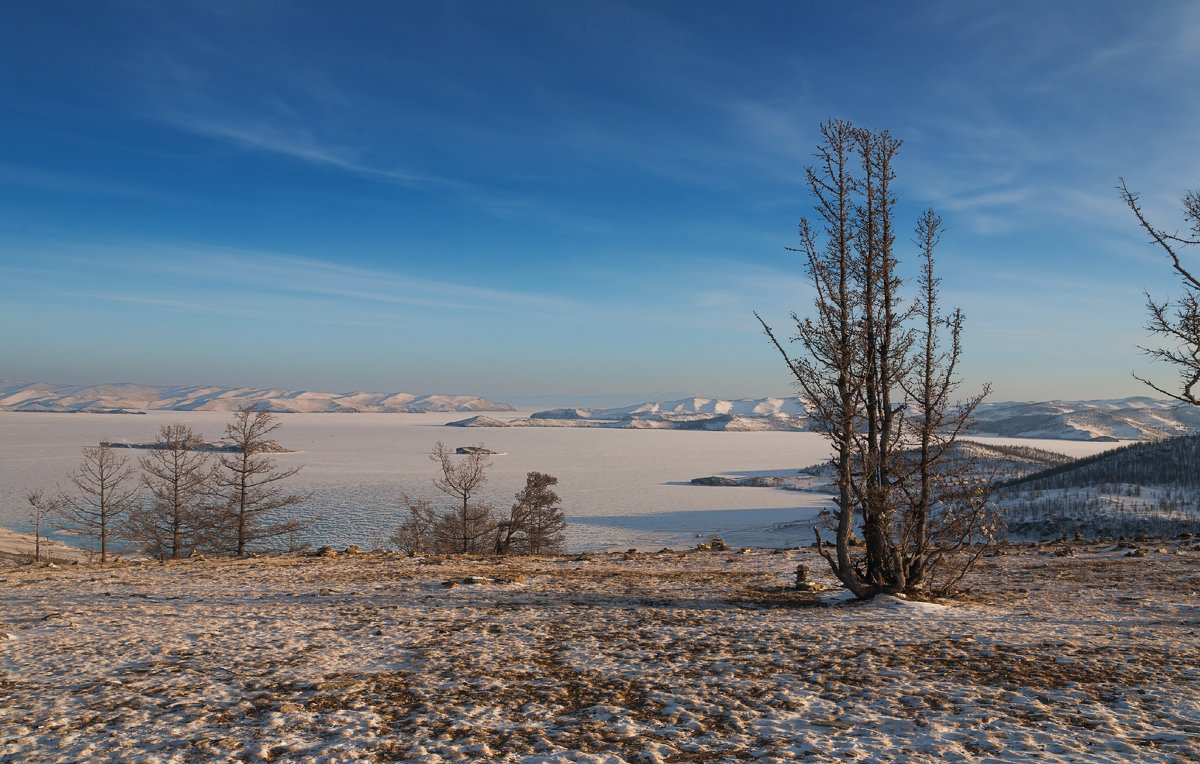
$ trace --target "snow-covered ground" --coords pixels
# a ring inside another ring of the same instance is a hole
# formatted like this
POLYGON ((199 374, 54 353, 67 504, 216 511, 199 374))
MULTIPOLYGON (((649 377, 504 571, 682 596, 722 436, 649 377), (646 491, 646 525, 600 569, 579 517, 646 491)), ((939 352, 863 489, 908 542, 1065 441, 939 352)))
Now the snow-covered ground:
POLYGON ((1022 548, 989 560, 968 581, 971 598, 952 607, 887 598, 828 607, 785 587, 799 562, 830 582, 812 550, 644 554, 522 560, 429 560, 382 554, 0 569, 0 762, 368 761, 639 762, 833 761, 1179 762, 1200 760, 1199 550, 1190 542, 1154 542, 1142 558, 1101 546, 1077 545, 1075 557, 1054 557, 1054 547, 1022 548))
MULTIPOLYGON (((453 413, 422 414, 280 414, 279 442, 298 453, 276 455, 280 465, 304 465, 291 484, 295 490, 314 490, 313 500, 296 509, 297 515, 325 517, 315 528, 314 543, 373 548, 388 536, 401 516, 400 492, 435 495, 430 482, 435 466, 426 455, 439 438, 452 448, 481 441, 506 455, 495 457, 486 496, 503 507, 510 503, 531 469, 557 476, 569 523, 568 540, 571 550, 617 550, 691 546, 697 536, 721 535, 733 545, 787 546, 811 542, 816 513, 830 501, 827 496, 762 488, 690 486, 691 478, 712 475, 782 474, 826 459, 826 443, 818 434, 794 432, 726 432, 542 428, 460 429, 440 426, 461 416, 453 413)), ((207 440, 219 440, 228 413, 171 411, 141 415, 97 414, 0 413, 0 526, 29 531, 24 495, 27 489, 67 484, 66 475, 79 464, 80 448, 106 441, 147 442, 163 425, 182 421, 207 440)), ((1038 440, 988 439, 1006 443, 1025 443, 1081 457, 1120 444, 1038 440)))

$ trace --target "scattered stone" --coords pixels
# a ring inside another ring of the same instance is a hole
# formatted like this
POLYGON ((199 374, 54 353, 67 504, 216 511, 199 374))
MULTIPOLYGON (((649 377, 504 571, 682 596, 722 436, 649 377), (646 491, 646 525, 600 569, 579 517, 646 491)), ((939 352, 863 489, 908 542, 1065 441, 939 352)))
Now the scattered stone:
POLYGON ((728 546, 722 539, 718 538, 714 538, 709 542, 709 546, 712 550, 719 551, 723 551, 728 550, 728 546))
POLYGON ((299 711, 301 709, 298 705, 289 703, 285 703, 280 705, 278 709, 280 713, 291 713, 299 711))
POLYGON ((1147 557, 1147 552, 1143 549, 1135 549, 1131 551, 1126 553, 1124 557, 1147 557))
POLYGON ((1054 557, 1075 557, 1075 552, 1069 547, 1064 547, 1054 552, 1054 557))

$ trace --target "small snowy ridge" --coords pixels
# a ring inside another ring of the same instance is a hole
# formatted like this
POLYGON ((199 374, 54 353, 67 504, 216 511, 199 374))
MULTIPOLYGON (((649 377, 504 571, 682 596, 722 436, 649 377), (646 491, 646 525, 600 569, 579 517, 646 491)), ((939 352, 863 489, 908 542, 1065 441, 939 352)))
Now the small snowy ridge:
POLYGON ((912 601, 896 596, 889 596, 885 595, 874 598, 863 606, 907 617, 922 617, 943 615, 952 610, 945 605, 923 601, 912 601))
POLYGON ((1013 547, 1006 556, 984 559, 961 602, 936 604, 889 597, 832 607, 786 587, 800 563, 832 591, 829 573, 812 549, 609 554, 521 560, 412 558, 387 553, 0 569, 0 761, 566 762, 865 760, 889 762, 996 761, 1182 762, 1200 759, 1200 645, 1195 632, 1200 553, 1193 541, 1159 541, 1144 558, 1115 557, 1108 546, 1077 544, 1074 557, 1056 557, 1052 546, 1013 547))

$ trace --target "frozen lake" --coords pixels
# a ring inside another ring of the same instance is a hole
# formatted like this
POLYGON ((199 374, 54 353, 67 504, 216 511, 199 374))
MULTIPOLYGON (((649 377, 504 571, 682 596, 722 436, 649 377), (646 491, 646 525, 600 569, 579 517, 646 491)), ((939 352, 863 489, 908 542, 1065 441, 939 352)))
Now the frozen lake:
MULTIPOLYGON (((574 551, 691 546, 708 536, 720 536, 732 545, 789 546, 813 541, 812 522, 829 497, 767 488, 691 486, 687 482, 694 477, 725 474, 780 473, 819 462, 828 455, 823 439, 816 434, 787 432, 727 432, 561 428, 449 428, 441 425, 470 415, 461 413, 433 414, 280 414, 279 443, 298 452, 276 456, 280 464, 304 466, 289 485, 296 491, 313 491, 312 500, 291 510, 296 516, 325 518, 314 527, 314 544, 380 546, 402 516, 401 492, 436 497, 431 481, 436 467, 427 454, 438 439, 451 448, 482 442, 505 455, 494 456, 484 498, 506 508, 524 483, 525 473, 535 470, 556 476, 568 522, 568 548, 574 551)), ((80 448, 102 441, 150 442, 163 424, 185 423, 207 439, 218 440, 230 415, 222 412, 153 412, 143 415, 0 413, 0 524, 21 531, 31 530, 23 496, 28 489, 68 484, 66 475, 80 463, 80 448)), ((1021 442, 1082 457, 1120 444, 1067 441, 1018 441, 981 437, 987 441, 1021 442)), ((500 415, 504 420, 527 416, 529 411, 500 415)), ((142 452, 128 451, 131 461, 142 452)))

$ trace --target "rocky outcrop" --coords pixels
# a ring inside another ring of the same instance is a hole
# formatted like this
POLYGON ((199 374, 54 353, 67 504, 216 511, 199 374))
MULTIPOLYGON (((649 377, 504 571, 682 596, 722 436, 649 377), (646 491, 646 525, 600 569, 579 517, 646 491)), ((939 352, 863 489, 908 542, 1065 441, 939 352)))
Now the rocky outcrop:
POLYGON ((781 476, 767 475, 769 476, 755 476, 739 478, 716 476, 693 478, 690 482, 695 485, 712 486, 726 486, 731 487, 735 486, 750 487, 779 487, 785 484, 785 478, 781 476))
POLYGON ((469 418, 447 423, 446 426, 465 427, 509 427, 509 423, 490 417, 483 415, 479 415, 469 418))

